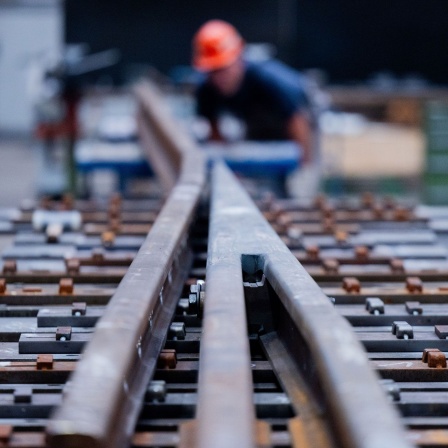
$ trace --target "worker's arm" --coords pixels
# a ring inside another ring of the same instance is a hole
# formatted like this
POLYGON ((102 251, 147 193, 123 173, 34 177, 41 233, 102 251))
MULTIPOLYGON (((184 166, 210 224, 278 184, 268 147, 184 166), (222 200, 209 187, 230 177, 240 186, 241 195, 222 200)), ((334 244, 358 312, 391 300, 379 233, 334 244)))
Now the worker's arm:
POLYGON ((311 127, 309 119, 304 113, 294 113, 289 120, 287 124, 287 131, 288 135, 291 140, 295 141, 302 147, 303 151, 302 163, 305 165, 311 163, 313 156, 312 152, 313 142, 313 136, 311 127))

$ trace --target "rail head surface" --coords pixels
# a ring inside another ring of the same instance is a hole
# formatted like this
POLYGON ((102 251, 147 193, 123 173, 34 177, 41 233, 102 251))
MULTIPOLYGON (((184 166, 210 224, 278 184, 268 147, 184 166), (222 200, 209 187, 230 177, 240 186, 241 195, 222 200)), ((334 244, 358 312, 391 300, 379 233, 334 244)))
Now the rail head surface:
MULTIPOLYGON (((201 357, 198 408, 198 433, 201 447, 207 446, 204 441, 211 441, 211 428, 216 429, 211 417, 219 414, 218 410, 240 416, 236 407, 229 410, 227 391, 221 390, 221 399, 216 398, 215 389, 219 384, 212 386, 206 380, 215 374, 222 387, 232 381, 234 372, 227 367, 219 378, 214 361, 220 365, 224 362, 217 353, 211 353, 214 348, 225 346, 229 329, 236 333, 235 326, 241 327, 240 316, 235 321, 222 310, 228 302, 234 302, 232 295, 236 293, 241 301, 241 261, 243 256, 254 255, 261 259, 264 273, 297 328, 310 348, 318 370, 318 374, 336 433, 343 446, 351 447, 382 448, 387 446, 400 447, 409 447, 396 410, 389 402, 369 364, 366 353, 345 319, 338 314, 328 299, 266 221, 247 194, 224 164, 219 164, 213 169, 212 184, 212 198, 209 255, 207 263, 207 294, 204 317, 205 330, 201 344, 201 357), (221 315, 229 320, 219 322, 221 315)), ((228 358, 225 350, 225 362, 234 362, 235 370, 242 358, 228 358)), ((227 350, 238 345, 236 341, 227 341, 227 350)), ((243 390, 241 399, 237 403, 246 400, 247 390, 243 390)), ((235 431, 232 426, 227 426, 227 432, 235 431)), ((245 445, 241 443, 237 446, 252 446, 252 441, 245 445)), ((247 380, 247 372, 243 371, 243 378, 247 380)), ((230 383, 230 395, 232 389, 236 385, 230 383)), ((237 307, 237 313, 244 312, 237 307)), ((242 331, 239 327, 238 338, 242 331)))
MULTIPOLYGON (((170 146, 172 164, 170 172, 174 173, 176 181, 167 200, 138 253, 114 294, 104 315, 97 324, 93 338, 87 346, 65 393, 63 402, 50 419, 47 429, 48 441, 51 447, 110 448, 127 446, 135 426, 147 382, 150 378, 169 323, 180 291, 174 292, 174 302, 168 305, 165 300, 171 288, 183 288, 183 278, 173 278, 185 258, 188 232, 203 189, 205 178, 205 168, 204 159, 187 137, 176 137, 180 132, 168 118, 165 112, 157 114, 159 104, 163 111, 161 100, 152 87, 146 84, 140 94, 145 97, 144 106, 151 107, 150 120, 145 121, 148 132, 164 136, 164 144, 170 146), (160 323, 159 327, 153 324, 156 310, 160 323), (191 166, 195 167, 194 175, 191 174, 191 166)), ((153 152, 164 152, 165 147, 152 147, 153 152)))
POLYGON ((232 229, 226 215, 222 216, 219 202, 213 196, 209 230, 209 241, 206 274, 206 297, 203 320, 203 331, 201 340, 197 412, 197 446, 201 448, 255 447, 255 413, 252 396, 253 392, 250 351, 247 333, 247 325, 241 264, 241 254, 233 248, 234 240, 233 233, 241 231, 237 227, 232 229))

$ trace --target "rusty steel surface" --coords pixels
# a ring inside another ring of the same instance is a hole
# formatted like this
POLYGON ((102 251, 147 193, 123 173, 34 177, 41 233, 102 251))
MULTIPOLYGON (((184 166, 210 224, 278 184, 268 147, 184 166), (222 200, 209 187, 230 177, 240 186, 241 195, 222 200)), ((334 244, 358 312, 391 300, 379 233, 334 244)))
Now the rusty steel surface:
MULTIPOLYGON (((247 233, 240 227, 233 227, 234 223, 229 218, 234 210, 238 211, 241 206, 238 200, 229 205, 229 198, 236 199, 226 188, 232 186, 218 180, 212 183, 211 216, 206 276, 207 282, 199 376, 199 388, 197 416, 197 446, 203 448, 214 446, 218 448, 232 446, 255 447, 255 412, 252 401, 252 386, 249 345, 248 341, 241 261, 242 251, 240 237, 247 237, 247 233)), ((252 230, 249 226, 244 228, 248 230, 252 230)))
POLYGON ((164 330, 174 311, 178 295, 185 279, 188 262, 188 229, 191 224, 205 181, 205 173, 202 156, 192 146, 187 149, 183 146, 188 139, 179 140, 167 129, 162 104, 153 104, 157 101, 148 87, 138 92, 144 100, 143 113, 151 113, 151 128, 155 134, 163 136, 170 150, 178 154, 170 162, 178 183, 170 186, 172 190, 156 221, 113 296, 105 313, 96 326, 94 336, 87 347, 72 379, 70 388, 62 404, 48 424, 47 433, 51 446, 57 447, 86 446, 110 448, 129 443, 141 405, 142 396, 155 367, 156 355, 162 347, 164 330), (189 172, 194 165, 195 173, 189 172))

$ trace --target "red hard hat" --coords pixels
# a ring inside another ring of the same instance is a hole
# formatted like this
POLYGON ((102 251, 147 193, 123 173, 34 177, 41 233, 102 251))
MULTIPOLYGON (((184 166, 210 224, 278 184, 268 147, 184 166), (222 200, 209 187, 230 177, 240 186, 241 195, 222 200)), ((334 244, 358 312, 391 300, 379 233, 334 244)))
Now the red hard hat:
POLYGON ((220 69, 232 64, 241 54, 244 47, 244 43, 242 38, 236 29, 230 24, 224 21, 218 20, 212 20, 207 22, 198 30, 193 39, 193 66, 200 71, 210 71, 220 69))

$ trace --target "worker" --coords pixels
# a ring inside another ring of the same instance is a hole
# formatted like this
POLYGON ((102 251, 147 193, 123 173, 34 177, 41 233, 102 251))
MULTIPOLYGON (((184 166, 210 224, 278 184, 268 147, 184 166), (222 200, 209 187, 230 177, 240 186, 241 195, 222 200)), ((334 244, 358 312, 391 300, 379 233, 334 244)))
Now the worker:
POLYGON ((197 89, 197 113, 209 121, 211 128, 211 139, 223 139, 222 131, 219 126, 219 120, 222 113, 230 113, 242 120, 246 128, 246 140, 291 140, 297 142, 302 149, 301 166, 312 163, 313 156, 313 139, 312 124, 309 112, 309 103, 306 96, 302 78, 296 71, 278 61, 250 62, 243 59, 244 41, 236 29, 229 23, 219 20, 212 20, 207 22, 198 30, 193 39, 193 66, 206 75, 205 80, 197 89))

